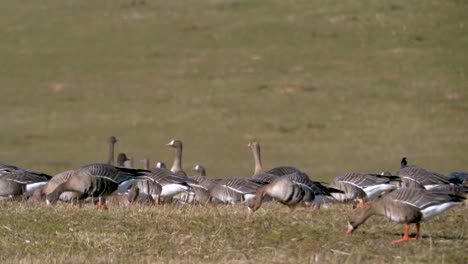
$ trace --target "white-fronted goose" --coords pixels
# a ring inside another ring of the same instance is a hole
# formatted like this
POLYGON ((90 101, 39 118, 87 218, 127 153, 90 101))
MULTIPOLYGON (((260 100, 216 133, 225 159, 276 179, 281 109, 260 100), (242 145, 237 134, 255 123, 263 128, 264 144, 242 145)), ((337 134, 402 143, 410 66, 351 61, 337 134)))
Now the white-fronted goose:
POLYGON ((182 141, 175 139, 174 140, 170 140, 172 141, 165 145, 176 149, 176 154, 173 165, 172 166, 170 170, 175 173, 183 176, 187 176, 182 167, 182 158, 183 146, 182 141))
POLYGON ((222 179, 216 178, 211 178, 206 176, 206 170, 203 166, 199 165, 195 165, 195 166, 193 169, 194 171, 198 173, 198 175, 196 176, 190 176, 190 178, 196 180, 197 182, 208 190, 209 190, 212 185, 215 184, 216 184, 223 180, 222 179))
POLYGON ((409 188, 403 188, 389 193, 355 210, 349 219, 347 233, 350 234, 360 225, 366 221, 371 215, 379 215, 384 216, 391 220, 401 224, 405 224, 405 230, 403 238, 393 241, 393 243, 401 242, 409 240, 409 230, 412 223, 416 224, 416 235, 412 240, 418 239, 420 234, 420 222, 426 221, 452 207, 461 203, 464 199, 464 197, 442 193, 436 193, 429 190, 409 188))
POLYGON ((461 185, 464 183, 462 182, 468 181, 468 173, 464 172, 450 172, 447 177, 451 183, 461 185))
POLYGON ((401 164, 401 168, 394 175, 401 177, 402 187, 414 187, 415 184, 422 185, 427 189, 429 189, 433 186, 441 184, 451 184, 448 178, 441 174, 433 172, 427 169, 413 165, 407 165, 406 157, 403 157, 401 164))
POLYGON ((348 202, 359 201, 362 205, 364 201, 368 201, 372 200, 377 197, 384 192, 396 189, 397 187, 389 182, 391 180, 387 177, 378 175, 362 173, 345 173, 344 175, 340 175, 335 177, 328 185, 329 187, 343 191, 343 193, 332 193, 332 195, 337 201, 345 203, 348 202))
POLYGON ((325 186, 318 182, 313 181, 309 178, 307 174, 300 172, 296 172, 282 176, 279 178, 286 178, 296 184, 301 185, 313 191, 315 198, 314 197, 313 207, 319 209, 322 204, 331 203, 336 201, 332 194, 333 193, 344 193, 343 191, 333 188, 325 186))
MULTIPOLYGON (((73 174, 74 170, 68 170, 55 175, 50 179, 48 183, 40 188, 36 189, 33 195, 34 200, 44 200, 48 194, 49 194, 59 185, 67 181, 70 177, 73 174)), ((66 202, 71 202, 73 203, 78 202, 78 194, 74 192, 64 192, 59 195, 59 200, 66 202)))
POLYGON ((162 168, 152 168, 150 173, 146 176, 146 180, 144 181, 134 183, 132 186, 134 190, 138 189, 138 193, 141 195, 151 196, 154 200, 156 204, 159 204, 161 199, 166 199, 171 198, 176 195, 183 192, 192 192, 192 189, 187 182, 191 182, 195 184, 195 182, 188 178, 183 176, 178 175, 172 171, 162 168))
POLYGON ((26 198, 32 195, 35 189, 46 184, 50 180, 51 176, 44 173, 32 170, 27 169, 23 169, 15 166, 10 165, 0 164, 0 196, 5 196, 12 197, 22 195, 26 198))
POLYGON ((257 190, 261 187, 268 183, 260 180, 240 177, 232 177, 230 178, 224 179, 216 184, 212 185, 209 190, 211 201, 217 203, 232 204, 246 202, 254 198, 257 190))
POLYGON ((114 165, 114 153, 115 143, 118 142, 117 138, 114 136, 110 136, 108 140, 108 159, 107 164, 112 165, 114 165))
POLYGON ((275 180, 280 176, 281 176, 297 172, 302 172, 294 167, 286 166, 282 166, 273 168, 268 171, 264 172, 261 157, 261 153, 260 144, 255 141, 250 141, 247 145, 251 150, 254 158, 254 162, 255 166, 254 173, 252 177, 253 179, 257 179, 268 182, 271 182, 275 180))
POLYGON ((266 195, 289 207, 292 208, 300 204, 306 205, 311 205, 315 198, 314 191, 308 186, 304 184, 299 184, 291 180, 286 177, 280 177, 274 181, 264 186, 259 188, 256 193, 255 198, 248 206, 251 212, 255 212, 261 205, 266 195))
POLYGON ((119 153, 117 156, 117 165, 118 167, 133 168, 133 159, 125 154, 126 153, 119 153))
POLYGON ((165 163, 163 162, 157 162, 155 166, 155 168, 162 168, 166 169, 167 167, 165 163))
MULTIPOLYGON (((55 203, 63 192, 67 191, 76 192, 80 200, 89 197, 100 197, 109 195, 116 191, 123 184, 128 185, 122 189, 128 189, 133 181, 136 181, 146 179, 147 170, 130 169, 121 167, 117 167, 107 164, 101 164, 97 163, 84 166, 74 171, 69 177, 67 181, 59 185, 50 193, 46 195, 46 200, 47 204, 51 204, 55 203)), ((101 202, 98 205, 99 208, 102 204, 101 202)))

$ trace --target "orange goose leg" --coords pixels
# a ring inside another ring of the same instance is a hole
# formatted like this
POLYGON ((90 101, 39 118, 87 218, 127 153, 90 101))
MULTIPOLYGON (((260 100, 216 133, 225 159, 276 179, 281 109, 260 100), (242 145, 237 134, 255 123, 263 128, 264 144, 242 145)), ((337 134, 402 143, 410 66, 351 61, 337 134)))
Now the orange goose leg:
POLYGON ((416 230, 417 228, 416 234, 414 238, 411 238, 411 240, 418 240, 420 236, 420 222, 417 222, 416 225, 416 230))
POLYGON ((391 243, 396 243, 405 242, 409 240, 409 234, 410 226, 411 225, 407 224, 405 226, 405 231, 404 236, 400 239, 391 241, 393 242, 391 243))

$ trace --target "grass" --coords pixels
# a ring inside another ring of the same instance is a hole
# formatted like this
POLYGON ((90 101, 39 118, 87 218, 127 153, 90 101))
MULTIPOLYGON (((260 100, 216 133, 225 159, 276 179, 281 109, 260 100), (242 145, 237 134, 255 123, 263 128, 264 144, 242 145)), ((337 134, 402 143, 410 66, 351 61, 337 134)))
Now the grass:
MULTIPOLYGON (((133 0, 105 1, 44 0, 3 2, 0 12, 0 99, 0 162, 43 171, 52 174, 93 162, 106 161, 106 138, 111 135, 118 137, 117 151, 127 153, 136 160, 147 157, 154 161, 172 162, 174 152, 162 146, 175 137, 184 141, 184 166, 187 171, 195 164, 204 164, 210 176, 223 177, 238 175, 250 176, 253 172, 253 160, 245 145, 251 138, 260 141, 265 168, 289 164, 302 169, 316 180, 327 181, 346 171, 375 172, 397 170, 401 156, 408 156, 411 162, 439 172, 466 171, 468 143, 465 138, 468 131, 468 62, 465 55, 468 44, 468 21, 465 1, 385 1, 293 0, 289 1, 229 0, 137 1, 133 0)), ((239 253, 250 245, 245 240, 219 245, 220 253, 205 256, 194 254, 194 261, 215 262, 224 258, 246 260, 275 255, 278 261, 296 257, 302 262, 311 262, 311 250, 329 262, 379 260, 378 253, 388 248, 389 235, 369 243, 364 240, 382 232, 373 232, 362 237, 363 242, 349 249, 335 241, 324 249, 307 239, 295 243, 275 244, 269 240, 259 254, 245 258, 239 253), (352 254, 330 253, 331 248, 352 254), (302 259, 296 252, 307 252, 302 259)), ((466 262, 461 252, 453 249, 467 244, 464 239, 442 242, 437 238, 430 244, 429 239, 407 246, 390 247, 398 258, 383 257, 384 261, 407 262, 466 262), (425 252, 430 256, 417 256, 414 252, 425 252)), ((109 219, 92 218, 95 211, 68 212, 64 214, 43 208, 9 206, 2 217, 16 210, 24 210, 18 219, 31 224, 36 215, 58 214, 64 221, 92 217, 90 225, 115 223, 119 217, 110 212, 98 213, 96 217, 110 214, 109 219)), ((77 263, 88 257, 103 263, 112 258, 115 251, 99 255, 84 243, 79 245, 84 251, 49 245, 40 252, 37 246, 27 245, 29 256, 46 261, 72 253, 77 263), (44 252, 46 248, 58 249, 54 254, 44 252)), ((28 260, 18 249, 21 244, 10 244, 1 239, 8 260, 28 260)), ((112 237, 109 229, 93 241, 106 249, 104 241, 123 241, 112 237)), ((158 255, 158 259, 169 260, 180 255, 170 248, 158 255)), ((289 218, 287 212, 264 220, 282 222, 289 218)), ((281 234, 296 234, 292 225, 286 224, 281 234)), ((312 227, 305 224, 298 229, 309 237, 312 227)), ((319 221, 315 214, 297 213, 296 217, 308 217, 319 221)), ((198 232, 189 241, 201 241, 198 232)), ((31 235, 41 235, 41 225, 31 235)), ((318 234, 327 238, 328 229, 318 234)), ((453 219, 449 213, 440 219, 453 219)), ((155 259, 150 254, 147 263, 155 259)))
POLYGON ((458 207, 422 225, 423 238, 419 241, 393 245, 390 241, 402 235, 403 227, 378 217, 372 218, 352 236, 345 236, 346 220, 349 209, 338 205, 327 210, 311 211, 300 209, 291 212, 286 207, 273 203, 265 204, 248 222, 245 217, 245 208, 241 206, 220 206, 213 208, 193 206, 168 206, 158 207, 139 205, 129 208, 112 207, 108 210, 98 210, 91 206, 78 209, 62 205, 50 209, 42 204, 20 204, 3 201, 1 207, 0 225, 2 262, 58 261, 77 262, 126 262, 130 261, 159 262, 217 262, 243 263, 260 262, 283 263, 287 262, 316 263, 360 262, 367 263, 383 262, 426 263, 463 263, 468 259, 464 253, 466 246, 466 207, 458 207))

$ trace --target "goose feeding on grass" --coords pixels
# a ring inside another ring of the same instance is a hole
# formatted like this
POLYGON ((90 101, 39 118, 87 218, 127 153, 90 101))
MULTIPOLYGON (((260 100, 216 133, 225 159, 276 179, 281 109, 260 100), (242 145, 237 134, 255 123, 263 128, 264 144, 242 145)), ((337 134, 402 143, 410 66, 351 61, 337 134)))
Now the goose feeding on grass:
POLYGON ((257 191, 254 199, 248 204, 249 212, 254 212, 259 209, 259 208, 263 202, 265 196, 268 196, 285 205, 292 208, 300 204, 307 206, 312 204, 315 198, 314 191, 313 189, 306 185, 297 183, 291 180, 286 177, 281 177, 270 183, 264 186, 260 187, 257 191))
POLYGON ((23 169, 15 166, 10 165, 0 164, 0 196, 12 197, 23 195, 23 198, 27 198, 32 195, 35 189, 40 187, 46 184, 53 177, 44 173, 32 170, 27 169, 23 169))
POLYGON ((255 195, 258 189, 266 184, 266 182, 259 180, 240 177, 232 177, 230 178, 224 179, 215 184, 213 184, 209 190, 210 196, 210 200, 216 203, 233 204, 247 202, 255 197, 255 195))
POLYGON ((55 203, 63 192, 67 191, 76 192, 79 199, 84 199, 88 197, 99 197, 98 207, 102 207, 106 202, 101 201, 101 197, 110 195, 118 190, 119 186, 123 191, 129 188, 132 182, 145 179, 149 171, 144 170, 123 168, 124 167, 116 167, 112 165, 96 163, 97 164, 90 164, 73 171, 67 181, 57 186, 53 191, 46 195, 46 203, 51 204, 55 203))
POLYGON ((373 201, 355 209, 349 219, 348 224, 347 234, 351 234, 354 230, 366 221, 371 215, 380 215, 400 224, 405 224, 405 232, 401 239, 391 241, 394 243, 402 242, 410 240, 409 237, 410 224, 416 224, 416 235, 412 240, 418 239, 420 235, 420 222, 426 221, 452 207, 461 204, 465 198, 461 196, 421 189, 409 188, 403 188, 384 195, 373 201))

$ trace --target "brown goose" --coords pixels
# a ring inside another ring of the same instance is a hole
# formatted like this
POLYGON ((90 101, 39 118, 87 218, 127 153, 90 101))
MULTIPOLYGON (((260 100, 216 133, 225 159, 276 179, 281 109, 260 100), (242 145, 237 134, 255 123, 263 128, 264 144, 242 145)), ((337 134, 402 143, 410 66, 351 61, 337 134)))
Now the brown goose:
POLYGON ((176 156, 173 164, 170 170, 175 173, 183 176, 187 176, 187 175, 182 168, 182 154, 183 148, 182 141, 174 139, 165 146, 176 148, 176 156))
POLYGON ((108 140, 108 147, 109 145, 108 154, 108 159, 107 164, 112 165, 114 165, 114 151, 115 143, 118 142, 117 138, 114 136, 110 136, 108 140))
POLYGON ((436 173, 424 168, 413 165, 408 165, 407 162, 406 157, 403 157, 401 163, 401 168, 394 174, 401 178, 402 187, 413 187, 416 185, 423 185, 427 189, 431 189, 433 186, 443 184, 450 184, 450 180, 442 174, 436 173))
POLYGON ((27 169, 23 169, 15 166, 10 165, 0 164, 0 196, 5 196, 12 197, 22 195, 26 198, 32 195, 35 189, 46 184, 52 176, 43 173, 27 169))
POLYGON ((347 234, 351 234, 357 227, 365 222, 371 215, 380 215, 398 223, 405 224, 405 230, 403 238, 393 241, 393 243, 403 242, 409 240, 409 230, 412 223, 416 224, 416 235, 412 240, 418 239, 420 234, 420 222, 426 221, 452 207, 461 203, 465 198, 460 196, 452 195, 444 193, 434 192, 430 190, 407 188, 403 188, 389 193, 379 198, 372 202, 368 203, 361 208, 357 208, 349 218, 347 234))
POLYGON ((306 205, 311 205, 315 197, 314 192, 311 188, 306 185, 297 183, 293 181, 286 177, 280 177, 274 181, 258 189, 256 193, 255 198, 248 206, 251 212, 255 212, 261 205, 266 195, 291 208, 292 208, 300 204, 306 205))
POLYGON ((377 197, 382 193, 388 191, 393 190, 397 188, 394 184, 390 184, 390 180, 388 177, 379 175, 362 173, 345 173, 344 175, 340 175, 335 177, 328 185, 329 187, 343 191, 343 193, 332 193, 332 195, 337 201, 345 203, 347 202, 358 201, 362 204, 366 201, 370 201, 377 197))
POLYGON ((217 203, 232 204, 246 202, 254 198, 257 190, 261 187, 268 183, 260 180, 240 177, 232 177, 230 178, 224 179, 217 183, 211 186, 209 190, 210 196, 210 201, 217 203))
MULTIPOLYGON (((149 174, 147 170, 130 169, 121 167, 117 167, 107 164, 101 164, 97 163, 84 166, 78 169, 73 171, 66 182, 59 185, 51 192, 46 195, 46 203, 51 204, 55 203, 63 192, 67 191, 76 192, 80 200, 88 197, 99 197, 106 196, 118 191, 119 187, 123 190, 128 189, 133 181, 146 179, 146 174, 149 174)), ((100 201, 97 206, 100 207, 104 204, 100 201)))

